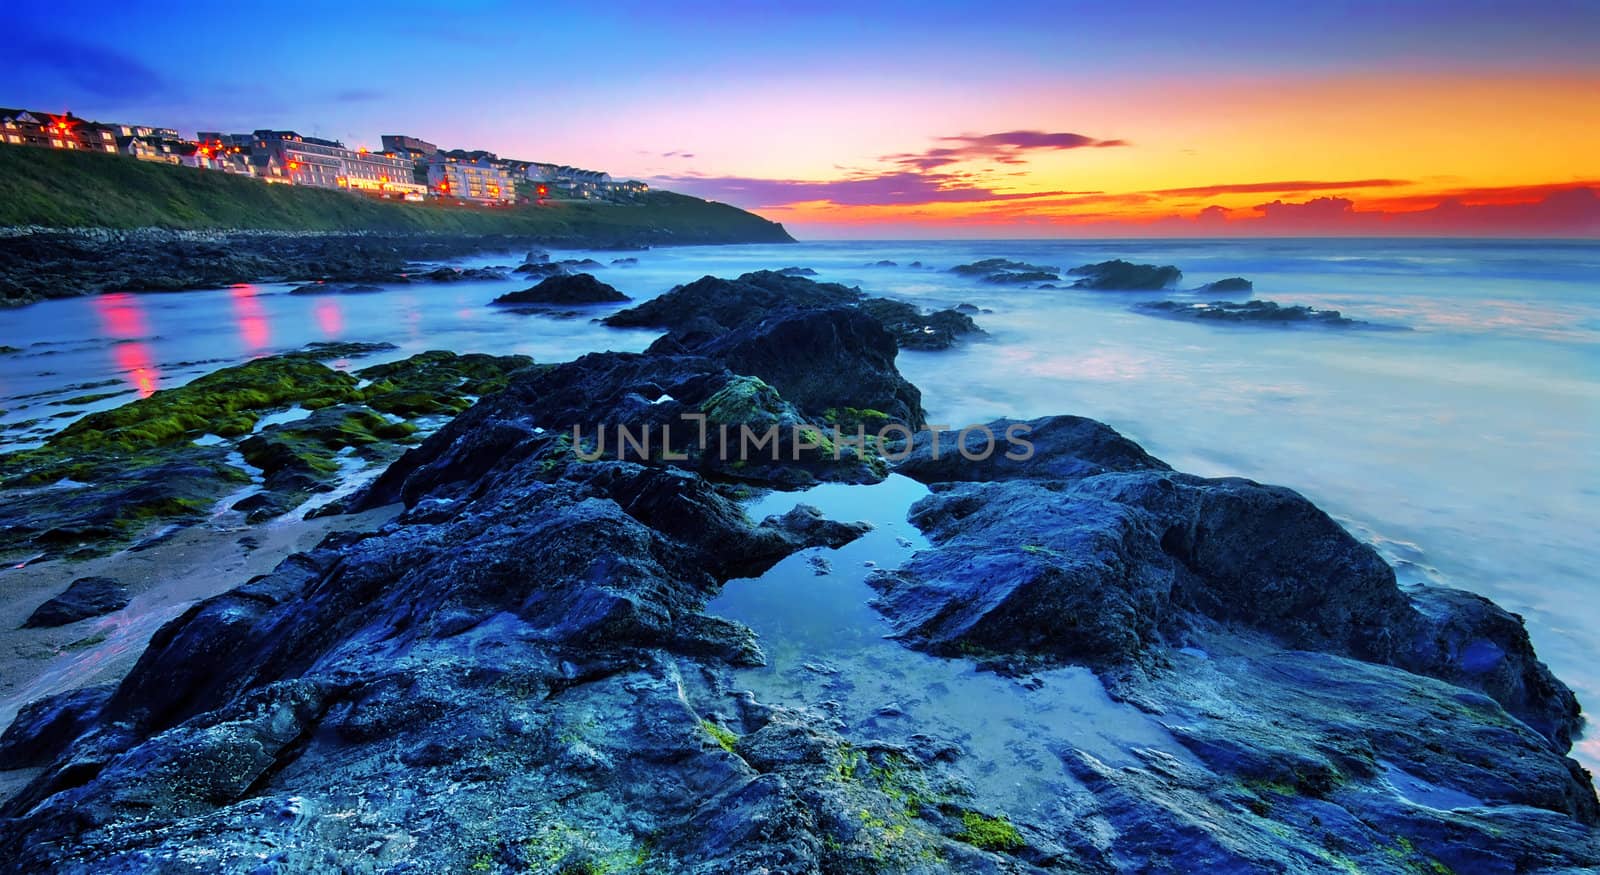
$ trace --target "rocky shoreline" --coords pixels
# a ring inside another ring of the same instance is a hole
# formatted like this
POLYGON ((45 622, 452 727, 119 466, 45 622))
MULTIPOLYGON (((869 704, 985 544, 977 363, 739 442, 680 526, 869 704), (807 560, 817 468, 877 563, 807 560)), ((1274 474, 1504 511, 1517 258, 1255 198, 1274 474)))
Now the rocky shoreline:
POLYGON ((375 232, 202 231, 149 228, 128 230, 15 227, 0 229, 0 308, 26 305, 42 300, 118 291, 175 291, 215 288, 250 282, 328 282, 355 286, 378 283, 401 283, 413 280, 409 266, 418 262, 436 262, 484 253, 521 254, 540 247, 633 250, 654 246, 778 241, 723 235, 690 236, 668 230, 620 230, 611 236, 583 235, 442 234, 375 232))
MULTIPOLYGON (((199 602, 160 630, 121 684, 58 695, 27 707, 0 741, 0 768, 40 770, 0 808, 0 855, 20 871, 857 872, 1353 871, 1439 873, 1571 872, 1600 865, 1600 806, 1589 774, 1566 755, 1582 722, 1576 697, 1538 661, 1519 618, 1472 594, 1436 587, 1400 587, 1380 556, 1291 489, 1182 474, 1103 424, 1073 416, 988 424, 991 435, 1024 426, 1033 450, 1025 459, 983 450, 980 431, 925 433, 921 394, 894 366, 903 339, 894 310, 855 290, 764 271, 727 281, 709 277, 610 318, 671 330, 644 353, 597 353, 554 366, 498 363, 480 398, 397 460, 343 509, 360 513, 403 504, 400 516, 371 530, 340 533, 232 590, 199 602), (1063 667, 1092 671, 1106 692, 1160 732, 1110 758, 1049 737, 1052 777, 1072 789, 1051 806, 1018 806, 963 771, 969 740, 929 730, 891 741, 812 709, 757 700, 739 676, 783 645, 707 609, 710 599, 804 550, 816 556, 860 538, 868 527, 803 506, 758 520, 744 512, 752 495, 832 483, 864 488, 909 477, 930 490, 909 512, 929 547, 870 577, 878 609, 903 645, 1009 679, 1021 696, 1059 682, 1063 667), (638 451, 583 440, 605 426, 656 435, 687 421, 778 435, 771 456, 731 456, 702 441, 638 451), (846 447, 832 429, 869 435, 846 447)), ((479 394, 434 378, 444 359, 413 375, 412 401, 479 394)), ((402 380, 382 392, 332 381, 344 405, 406 394, 402 380)))

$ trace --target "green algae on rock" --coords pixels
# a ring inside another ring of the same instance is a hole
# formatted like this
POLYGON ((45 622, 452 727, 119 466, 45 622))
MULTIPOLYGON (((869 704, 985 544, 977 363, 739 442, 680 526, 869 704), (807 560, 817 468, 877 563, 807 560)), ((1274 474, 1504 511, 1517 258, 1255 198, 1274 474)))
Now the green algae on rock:
POLYGON ((6 499, 0 511, 0 553, 28 546, 97 550, 134 536, 154 522, 198 519, 229 493, 251 486, 254 473, 239 462, 261 469, 262 490, 240 509, 255 519, 291 510, 314 492, 331 490, 341 474, 340 454, 349 452, 370 465, 391 462, 421 428, 411 420, 458 415, 480 396, 502 387, 508 374, 532 363, 524 356, 459 355, 435 351, 349 373, 322 363, 394 349, 388 344, 316 344, 304 350, 234 365, 113 409, 90 414, 45 439, 44 446, 3 456, 6 473, 0 484, 6 499), (268 416, 297 410, 311 412, 303 419, 273 423, 268 416))

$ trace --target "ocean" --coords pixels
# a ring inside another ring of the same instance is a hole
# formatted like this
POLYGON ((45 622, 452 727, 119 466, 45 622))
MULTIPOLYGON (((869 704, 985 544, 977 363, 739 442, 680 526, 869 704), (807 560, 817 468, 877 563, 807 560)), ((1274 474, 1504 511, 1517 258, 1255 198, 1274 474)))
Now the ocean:
MULTIPOLYGON (((606 265, 596 275, 637 299, 707 274, 729 276, 759 268, 809 267, 824 279, 935 308, 971 303, 987 336, 942 352, 901 352, 899 367, 922 391, 931 422, 953 425, 1067 412, 1104 420, 1180 470, 1288 485, 1309 496, 1393 563, 1403 584, 1436 583, 1475 591, 1524 616, 1540 656, 1593 708, 1600 708, 1600 540, 1593 527, 1600 518, 1600 244, 1585 241, 1324 240, 811 242, 782 246, 689 247, 635 252, 559 252, 557 258, 593 257, 606 265), (948 272, 948 267, 992 256, 1066 268, 1113 258, 1178 265, 1185 289, 1233 275, 1253 280, 1256 298, 1332 309, 1395 331, 1198 324, 1152 317, 1130 309, 1135 302, 1168 298, 1202 302, 1211 296, 1189 292, 1127 293, 992 285, 948 272)), ((492 297, 531 284, 521 276, 505 281, 401 286, 367 295, 291 296, 287 284, 255 284, 214 291, 66 298, 0 314, 0 345, 19 349, 0 358, 0 450, 23 448, 89 410, 104 409, 232 363, 321 341, 387 341, 399 350, 340 364, 351 368, 428 349, 523 354, 551 363, 597 350, 643 350, 657 332, 606 329, 588 319, 519 314, 488 306, 492 297)), ((1575 751, 1592 770, 1600 764, 1600 732, 1575 751)), ((463 265, 513 264, 521 258, 503 255, 474 258, 463 265)))

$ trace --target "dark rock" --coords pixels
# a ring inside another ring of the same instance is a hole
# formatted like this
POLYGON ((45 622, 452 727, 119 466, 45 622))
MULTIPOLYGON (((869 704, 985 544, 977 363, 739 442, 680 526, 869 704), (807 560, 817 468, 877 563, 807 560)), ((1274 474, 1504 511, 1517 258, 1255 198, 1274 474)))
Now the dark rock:
POLYGON ((1142 447, 1098 421, 1076 416, 1055 416, 1026 421, 1002 419, 966 431, 918 432, 904 459, 895 464, 896 472, 926 483, 965 481, 976 482, 1017 479, 1070 480, 1115 471, 1170 471, 1169 466, 1145 452, 1142 447))
POLYGON ((1386 562, 1296 492, 1236 478, 1206 479, 1175 473, 1108 428, 1084 419, 1034 420, 1035 455, 1018 461, 998 454, 970 462, 951 449, 978 444, 976 435, 941 434, 943 454, 936 456, 926 435, 898 470, 927 481, 946 484, 914 507, 912 518, 937 548, 919 553, 899 572, 877 578, 881 606, 907 640, 936 652, 976 651, 1079 662, 1104 669, 1143 660, 1198 628, 1252 629, 1290 648, 1313 650, 1401 668, 1483 692, 1565 751, 1580 720, 1574 696, 1533 655, 1519 620, 1478 599, 1444 590, 1403 594, 1386 562))
POLYGON ((494 304, 523 304, 528 303, 562 305, 597 304, 620 302, 632 300, 613 287, 598 280, 592 274, 579 274, 548 277, 533 287, 499 296, 494 300, 494 304))
POLYGON ((1218 301, 1207 303, 1187 303, 1175 301, 1148 302, 1135 305, 1136 311, 1172 318, 1193 321, 1282 326, 1297 325, 1309 325, 1344 328, 1355 327, 1371 327, 1369 323, 1344 317, 1337 310, 1322 310, 1302 305, 1284 306, 1272 301, 1253 300, 1241 303, 1218 301))
POLYGON ((614 266, 635 266, 639 263, 636 257, 613 258, 610 263, 614 266))
POLYGON ((1253 284, 1250 280, 1240 277, 1230 277, 1224 279, 1211 282, 1198 287, 1196 291, 1219 294, 1232 293, 1244 293, 1253 291, 1253 284))
POLYGON ((33 701, 22 707, 11 724, 0 737, 0 771, 45 765, 57 757, 93 723, 115 688, 112 684, 68 691, 33 701))
POLYGON ((778 270, 777 273, 787 276, 804 277, 809 277, 818 275, 814 269, 796 266, 790 266, 778 270))
POLYGON ((911 304, 884 298, 869 298, 861 302, 861 308, 879 320, 895 337, 900 349, 948 350, 962 336, 984 333, 969 316, 957 309, 947 309, 924 314, 911 304))
POLYGON ((75 579, 65 591, 40 605, 23 624, 23 628, 54 627, 105 614, 124 608, 129 603, 129 590, 121 582, 107 577, 92 576, 75 579))
POLYGON ((858 303, 863 296, 860 290, 833 283, 820 283, 774 271, 757 271, 729 280, 708 276, 674 289, 658 297, 606 317, 602 322, 615 327, 648 327, 682 331, 698 323, 718 331, 739 327, 764 318, 776 310, 787 308, 824 308, 858 303))
POLYGON ((592 258, 584 258, 582 259, 565 259, 560 262, 561 265, 569 269, 583 269, 587 270, 605 267, 602 263, 592 258))
POLYGON ((415 274, 410 278, 435 282, 478 281, 496 281, 508 278, 504 270, 495 268, 474 268, 460 269, 445 266, 437 268, 420 274, 415 274))
POLYGON ((826 410, 846 407, 881 411, 891 418, 917 428, 924 422, 919 390, 900 375, 894 363, 898 349, 894 338, 877 320, 858 308, 844 308, 782 311, 758 322, 716 335, 667 335, 649 349, 657 353, 679 350, 714 359, 736 373, 756 376, 775 387, 783 397, 820 422, 826 410))
POLYGON ((864 266, 871 267, 894 267, 898 266, 897 263, 891 260, 885 259, 869 263, 864 266))
POLYGON ((819 283, 783 272, 757 271, 730 281, 709 276, 676 288, 659 297, 605 318, 603 323, 616 327, 652 327, 672 329, 676 346, 687 349, 706 339, 786 310, 858 306, 879 320, 903 348, 946 349, 961 335, 983 333, 965 314, 947 310, 925 315, 912 305, 883 298, 866 298, 860 289, 832 283, 819 283))
POLYGON ((991 258, 952 267, 949 271, 961 275, 978 277, 984 281, 1000 284, 1017 284, 1021 283, 1059 280, 1059 268, 1032 264, 1000 258, 991 258))
POLYGON ((1132 263, 1119 259, 1109 261, 1077 267, 1067 271, 1070 275, 1084 277, 1073 284, 1073 288, 1121 291, 1163 290, 1173 285, 1183 276, 1177 267, 1132 263))
POLYGON ((384 291, 383 287, 370 284, 355 284, 318 282, 298 286, 289 292, 293 295, 332 295, 377 293, 384 291))
POLYGON ((568 270, 563 264, 545 261, 546 262, 528 262, 515 267, 513 272, 538 276, 556 276, 566 274, 568 270))
POLYGON ((1001 271, 983 277, 984 281, 999 284, 1048 283, 1061 279, 1056 273, 1040 271, 1001 271))

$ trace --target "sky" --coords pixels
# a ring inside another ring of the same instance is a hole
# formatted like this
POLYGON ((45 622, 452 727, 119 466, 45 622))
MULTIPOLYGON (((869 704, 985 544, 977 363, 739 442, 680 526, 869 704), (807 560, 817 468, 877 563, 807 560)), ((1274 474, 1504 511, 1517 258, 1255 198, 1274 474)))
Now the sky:
POLYGON ((5 10, 8 60, 0 67, 0 104, 113 121, 228 132, 281 127, 375 148, 382 133, 408 133, 450 148, 487 149, 503 156, 583 166, 752 209, 805 238, 1340 235, 1600 236, 1600 0, 1507 3, 1464 0, 1271 2, 771 3, 388 2, 347 4, 12 3, 5 10))

